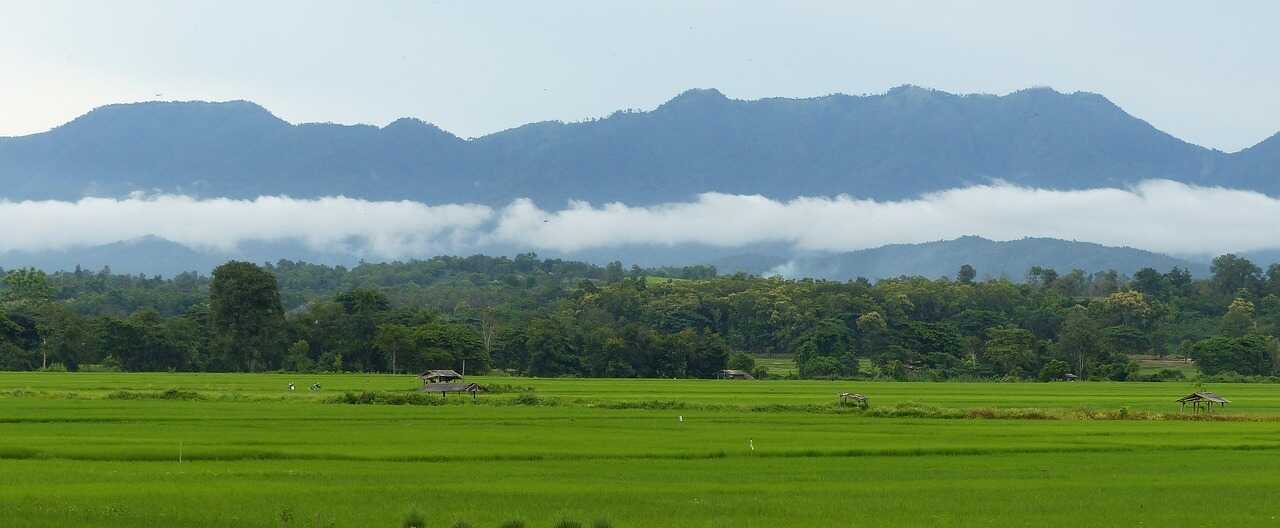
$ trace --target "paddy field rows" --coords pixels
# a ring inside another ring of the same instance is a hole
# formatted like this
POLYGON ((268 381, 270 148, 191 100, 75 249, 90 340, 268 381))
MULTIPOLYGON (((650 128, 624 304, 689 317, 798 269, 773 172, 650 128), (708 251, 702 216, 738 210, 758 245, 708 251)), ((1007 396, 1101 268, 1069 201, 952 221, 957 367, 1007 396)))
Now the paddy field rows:
POLYGON ((547 528, 566 518, 590 524, 604 518, 613 526, 1223 526, 1276 525, 1280 507, 1272 498, 1280 486, 1280 386, 1235 384, 1210 387, 1234 401, 1224 413, 1240 421, 1080 419, 1079 409, 1177 412, 1171 400, 1195 387, 1173 383, 984 384, 769 381, 475 379, 507 390, 445 405, 359 405, 332 403, 345 392, 410 393, 418 383, 413 377, 365 375, 0 373, 0 518, 5 526, 398 526, 411 509, 428 513, 428 526, 498 526, 512 519, 547 528), (1047 419, 959 419, 876 417, 828 410, 838 391, 867 393, 877 408, 909 403, 947 409, 1045 409, 1047 419), (300 387, 320 382, 321 392, 283 390, 291 380, 300 387), (532 393, 538 404, 513 404, 532 393), (156 399, 172 388, 178 399, 156 399))

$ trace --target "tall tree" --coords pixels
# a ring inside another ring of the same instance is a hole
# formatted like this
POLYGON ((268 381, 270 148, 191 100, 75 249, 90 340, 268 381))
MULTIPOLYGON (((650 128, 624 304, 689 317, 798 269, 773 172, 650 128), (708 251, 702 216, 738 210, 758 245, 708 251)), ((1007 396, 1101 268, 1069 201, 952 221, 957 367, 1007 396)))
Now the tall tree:
POLYGON ((996 327, 989 329, 984 354, 998 372, 1012 376, 1017 376, 1031 366, 1036 348, 1037 341, 1035 335, 1027 330, 1010 325, 996 327))
POLYGON ((1238 298, 1233 300, 1221 322, 1221 334, 1227 337, 1243 337, 1254 332, 1255 328, 1254 317, 1254 304, 1244 299, 1238 298))
POLYGON ((1222 294, 1234 294, 1240 290, 1245 290, 1252 294, 1256 294, 1261 283, 1261 269, 1247 259, 1231 254, 1224 254, 1214 259, 1211 266, 1215 290, 1222 294))
POLYGON ((0 291, 0 302, 10 306, 19 305, 38 305, 50 301, 53 295, 52 287, 48 284, 48 277, 44 272, 34 268, 23 268, 5 273, 1 282, 5 288, 0 291))
POLYGON ((377 329, 373 345, 388 358, 392 373, 397 373, 397 359, 412 351, 413 347, 413 338, 411 329, 405 325, 397 324, 380 324, 377 329))
POLYGON ((1059 338, 1057 344, 1062 355, 1070 360, 1077 375, 1083 378, 1088 376, 1087 370, 1090 360, 1098 357, 1103 353, 1102 340, 1102 332, 1100 326, 1090 315, 1087 309, 1080 305, 1076 305, 1069 309, 1059 331, 1059 338))
POLYGON ((232 261, 217 267, 213 272, 210 287, 210 321, 229 366, 239 370, 255 371, 272 366, 282 354, 285 341, 285 321, 276 276, 253 263, 232 261))

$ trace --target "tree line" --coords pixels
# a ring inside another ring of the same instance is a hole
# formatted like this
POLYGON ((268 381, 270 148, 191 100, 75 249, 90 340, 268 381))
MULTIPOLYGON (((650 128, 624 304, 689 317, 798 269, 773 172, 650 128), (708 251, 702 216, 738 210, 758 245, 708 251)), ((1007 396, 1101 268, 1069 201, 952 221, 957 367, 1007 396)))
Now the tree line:
POLYGON ((1189 358, 1207 375, 1240 378, 1276 375, 1280 326, 1280 264, 1264 271, 1246 259, 1226 254, 1213 260, 1212 276, 1196 280, 1186 270, 1086 273, 1033 267, 1021 283, 1001 278, 977 280, 978 270, 963 265, 954 277, 837 281, 717 274, 710 266, 629 270, 616 262, 602 266, 525 254, 514 257, 444 257, 401 263, 367 263, 351 268, 282 261, 263 265, 230 261, 206 276, 190 273, 165 279, 80 270, 47 274, 30 268, 0 272, 0 370, 111 368, 132 371, 324 371, 413 372, 428 368, 451 368, 476 373, 496 368, 533 376, 708 377, 725 367, 755 370, 753 356, 782 354, 793 359, 800 377, 876 377, 898 379, 1061 379, 1069 374, 1088 379, 1129 380, 1179 376, 1179 371, 1140 374, 1136 355, 1189 358))

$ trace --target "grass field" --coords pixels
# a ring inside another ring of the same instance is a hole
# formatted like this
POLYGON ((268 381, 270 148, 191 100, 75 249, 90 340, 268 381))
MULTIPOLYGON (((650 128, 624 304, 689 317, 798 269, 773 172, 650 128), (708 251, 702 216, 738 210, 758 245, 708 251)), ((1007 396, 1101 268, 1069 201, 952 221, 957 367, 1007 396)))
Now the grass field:
POLYGON ((479 403, 454 398, 449 405, 357 405, 332 403, 343 392, 379 391, 409 395, 418 382, 408 376, 316 375, 0 373, 0 526, 398 526, 411 509, 427 513, 428 526, 496 526, 513 519, 548 528, 565 518, 623 527, 936 526, 1260 526, 1280 523, 1280 504, 1271 499, 1280 480, 1280 385, 1225 384, 1208 387, 1235 401, 1223 414, 1241 421, 1081 419, 1078 409, 1177 412, 1173 399, 1195 388, 1189 383, 1106 383, 1000 384, 767 381, 481 379, 511 391, 482 395, 479 403), (1045 409, 1044 419, 959 419, 876 417, 834 410, 835 393, 847 390, 868 394, 877 410, 911 402, 942 408, 1045 409), (303 387, 319 381, 322 392, 284 391, 289 381, 303 387), (541 405, 515 405, 532 393, 541 405))
MULTIPOLYGON (((1165 370, 1171 370, 1180 372, 1188 379, 1197 376, 1199 372, 1195 365, 1182 359, 1160 358, 1153 356, 1135 356, 1141 368, 1139 373, 1143 375, 1149 375, 1165 370)), ((796 373, 796 366, 792 357, 788 355, 758 355, 754 358, 758 366, 764 366, 771 376, 788 376, 796 373)), ((862 359, 861 369, 865 373, 874 372, 874 367, 869 360, 862 359)))
POLYGON ((791 356, 765 355, 761 355, 754 358, 757 366, 765 367, 770 375, 780 377, 795 374, 797 369, 794 361, 791 356))

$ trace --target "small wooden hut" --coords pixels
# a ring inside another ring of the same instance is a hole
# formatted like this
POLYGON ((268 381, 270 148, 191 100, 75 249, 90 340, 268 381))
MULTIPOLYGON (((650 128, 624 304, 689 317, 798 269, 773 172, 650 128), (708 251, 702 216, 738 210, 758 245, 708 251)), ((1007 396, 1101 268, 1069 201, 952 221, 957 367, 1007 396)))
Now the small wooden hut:
POLYGON ((851 393, 845 392, 840 394, 839 395, 839 403, 843 406, 850 406, 859 407, 865 409, 869 407, 869 403, 868 399, 865 395, 857 393, 851 393))
POLYGON ((449 393, 470 393, 475 398, 477 393, 484 392, 484 388, 475 383, 463 383, 463 376, 453 370, 429 370, 418 376, 423 383, 420 392, 439 393, 443 399, 449 393))
POLYGON ((717 372, 716 378, 719 379, 750 380, 755 378, 748 372, 742 370, 726 369, 717 372))
POLYGON ((1177 400, 1183 411, 1189 404, 1195 413, 1200 411, 1211 412, 1215 404, 1221 407, 1225 407, 1230 401, 1220 396, 1213 392, 1206 392, 1202 391, 1193 393, 1177 400))
POLYGON ((452 383, 463 380, 463 376, 453 370, 427 370, 419 376, 424 384, 444 383, 452 383))

